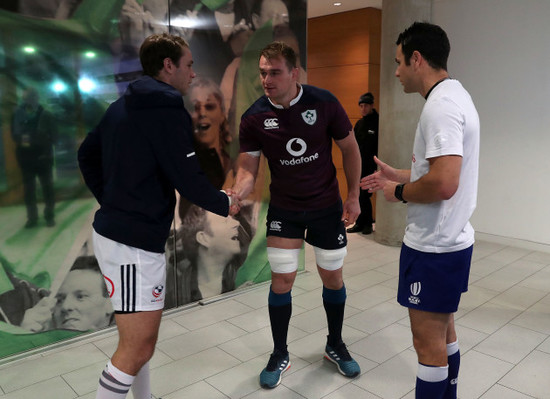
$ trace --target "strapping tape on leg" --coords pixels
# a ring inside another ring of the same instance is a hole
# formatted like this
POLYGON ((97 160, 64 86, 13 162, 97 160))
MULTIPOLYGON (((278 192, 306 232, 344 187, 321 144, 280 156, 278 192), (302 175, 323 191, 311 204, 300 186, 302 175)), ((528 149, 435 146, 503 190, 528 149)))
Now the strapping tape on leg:
POLYGON ((300 249, 283 249, 279 248, 267 247, 268 260, 271 266, 272 272, 277 273, 291 273, 296 271, 298 267, 299 256, 300 254, 300 249))
POLYGON ((343 266, 344 259, 347 253, 346 247, 338 249, 329 250, 320 248, 313 246, 314 250, 317 264, 320 268, 331 271, 339 269, 343 266))

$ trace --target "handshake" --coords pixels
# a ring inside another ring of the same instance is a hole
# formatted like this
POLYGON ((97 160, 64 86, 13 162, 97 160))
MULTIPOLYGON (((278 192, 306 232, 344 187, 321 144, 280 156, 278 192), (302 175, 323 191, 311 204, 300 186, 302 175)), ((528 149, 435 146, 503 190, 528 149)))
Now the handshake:
POLYGON ((224 189, 226 190, 221 190, 225 192, 229 199, 229 215, 232 216, 236 215, 240 210, 241 208, 241 199, 237 192, 232 189, 224 189))

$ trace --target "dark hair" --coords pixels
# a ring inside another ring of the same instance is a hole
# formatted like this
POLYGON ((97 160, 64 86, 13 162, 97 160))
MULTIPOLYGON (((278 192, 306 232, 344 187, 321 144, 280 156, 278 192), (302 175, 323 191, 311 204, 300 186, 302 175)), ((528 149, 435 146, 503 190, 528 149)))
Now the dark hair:
POLYGON ((297 63, 297 59, 295 51, 290 46, 285 43, 281 41, 274 41, 265 47, 261 52, 259 58, 264 57, 269 60, 280 57, 283 57, 289 69, 296 68, 297 63))
POLYGON ((406 65, 410 65, 410 59, 414 51, 418 51, 433 69, 440 69, 447 70, 447 61, 450 51, 450 44, 447 36, 444 30, 440 27, 436 25, 424 22, 414 22, 412 25, 399 34, 396 44, 401 45, 406 65))
POLYGON ((175 65, 179 66, 180 59, 184 53, 184 48, 190 49, 188 43, 182 38, 178 36, 165 33, 160 34, 155 34, 147 37, 141 45, 139 54, 140 60, 144 74, 152 77, 156 77, 162 69, 166 58, 170 58, 175 65))

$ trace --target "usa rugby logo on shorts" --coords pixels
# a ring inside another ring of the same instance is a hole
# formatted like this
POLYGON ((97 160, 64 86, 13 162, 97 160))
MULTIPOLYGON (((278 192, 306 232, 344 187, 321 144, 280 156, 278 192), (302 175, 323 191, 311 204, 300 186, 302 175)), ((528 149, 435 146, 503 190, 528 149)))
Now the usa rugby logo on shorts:
POLYGON ((113 281, 109 278, 107 276, 103 275, 109 296, 111 299, 114 293, 115 289, 113 281))
POLYGON ((303 119, 307 124, 312 125, 316 122, 317 114, 316 115, 316 110, 307 110, 301 113, 303 119))
POLYGON ((419 293, 420 295, 421 289, 421 282, 415 282, 410 285, 411 296, 408 299, 411 304, 418 305, 420 302, 420 298, 418 298, 419 293))
POLYGON ((164 289, 164 286, 162 285, 158 285, 153 288, 152 295, 156 298, 158 298, 162 293, 164 289))

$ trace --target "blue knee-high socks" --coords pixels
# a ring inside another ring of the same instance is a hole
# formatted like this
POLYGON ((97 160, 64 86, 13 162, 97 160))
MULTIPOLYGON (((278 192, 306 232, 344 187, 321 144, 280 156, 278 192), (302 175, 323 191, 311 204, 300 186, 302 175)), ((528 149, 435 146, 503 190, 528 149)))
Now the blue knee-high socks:
POLYGON ((342 330, 346 298, 347 298, 345 284, 341 289, 335 290, 329 289, 323 286, 323 303, 326 314, 329 334, 327 343, 332 347, 334 347, 342 341, 342 330))
POLYGON ((430 366, 419 363, 416 382, 415 399, 442 399, 447 387, 448 371, 448 366, 442 367, 434 366, 430 366))
POLYGON ((287 339, 289 323, 292 312, 292 302, 291 291, 281 294, 276 294, 270 289, 268 300, 268 305, 272 335, 274 343, 274 351, 278 351, 284 354, 288 354, 287 345, 287 339))
POLYGON ((460 353, 459 348, 458 341, 453 342, 447 345, 448 365, 449 369, 448 376, 448 382, 446 390, 443 399, 457 399, 457 386, 460 363, 460 353))

